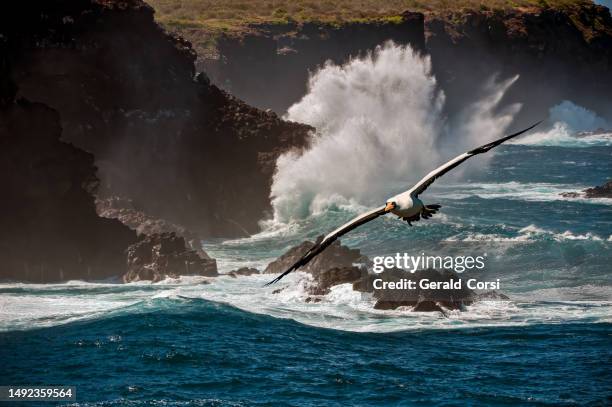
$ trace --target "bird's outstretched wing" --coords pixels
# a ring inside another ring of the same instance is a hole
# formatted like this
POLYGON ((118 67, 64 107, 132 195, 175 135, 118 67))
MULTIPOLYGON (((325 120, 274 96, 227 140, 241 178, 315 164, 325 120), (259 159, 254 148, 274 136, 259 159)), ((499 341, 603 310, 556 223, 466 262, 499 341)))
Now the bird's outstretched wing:
POLYGON ((458 156, 432 171, 424 177, 409 191, 416 197, 424 191, 437 179, 471 157, 480 154, 484 153, 501 144, 530 130, 542 122, 540 121, 525 129, 509 135, 492 142, 484 145, 462 154, 458 156))
POLYGON ((273 280, 266 284, 266 286, 275 283, 291 272, 305 265, 316 256, 324 250, 330 245, 339 237, 356 228, 388 212, 385 206, 383 206, 362 214, 336 229, 327 235, 321 240, 317 242, 297 261, 288 269, 273 280))

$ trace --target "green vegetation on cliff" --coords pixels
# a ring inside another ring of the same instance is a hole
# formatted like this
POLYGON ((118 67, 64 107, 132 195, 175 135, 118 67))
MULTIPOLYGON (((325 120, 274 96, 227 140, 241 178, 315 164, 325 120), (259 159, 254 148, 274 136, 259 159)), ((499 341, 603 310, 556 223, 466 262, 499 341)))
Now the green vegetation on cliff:
POLYGON ((585 0, 387 0, 257 0, 147 0, 155 8, 158 21, 170 28, 184 29, 195 28, 217 31, 241 32, 251 24, 282 24, 292 20, 299 22, 318 22, 336 24, 351 22, 385 21, 390 22, 401 20, 400 14, 407 10, 428 13, 444 13, 471 10, 498 10, 521 9, 527 11, 545 8, 572 8, 593 2, 585 0))
POLYGON ((217 39, 221 33, 239 36, 254 30, 253 26, 311 22, 339 26, 350 23, 402 23, 402 13, 407 11, 420 12, 430 16, 437 16, 460 23, 462 13, 472 11, 489 13, 497 11, 535 13, 544 9, 553 9, 562 10, 573 16, 574 23, 583 33, 587 41, 596 27, 588 27, 581 23, 580 10, 593 5, 592 0, 386 0, 200 0, 145 0, 155 8, 157 21, 170 31, 180 34, 191 42, 200 57, 215 57, 217 39))

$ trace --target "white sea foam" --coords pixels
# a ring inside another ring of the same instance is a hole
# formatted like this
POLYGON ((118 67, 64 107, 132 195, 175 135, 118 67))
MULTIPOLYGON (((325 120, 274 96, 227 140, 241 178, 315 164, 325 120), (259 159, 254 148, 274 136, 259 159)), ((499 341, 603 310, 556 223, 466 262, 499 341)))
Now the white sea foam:
POLYGON ((448 237, 443 241, 482 242, 499 242, 514 243, 538 241, 544 239, 548 239, 561 242, 578 240, 587 241, 595 241, 602 242, 611 239, 602 237, 590 232, 579 234, 572 233, 571 231, 557 232, 541 228, 534 225, 529 225, 513 231, 509 227, 505 229, 511 230, 510 236, 498 234, 475 233, 469 232, 448 237))
MULTIPOLYGON (((486 301, 478 302, 462 311, 450 311, 446 317, 438 313, 412 313, 408 308, 389 311, 373 309, 375 301, 371 295, 353 291, 350 283, 336 286, 318 302, 305 302, 309 295, 306 290, 311 276, 296 271, 284 279, 282 285, 264 288, 264 283, 269 281, 270 275, 258 275, 236 278, 224 276, 209 280, 210 284, 204 284, 201 277, 183 277, 156 283, 134 283, 129 285, 111 284, 104 285, 84 283, 41 285, 39 293, 33 285, 26 285, 29 293, 16 295, 0 294, 0 332, 52 326, 80 320, 104 318, 123 312, 146 312, 155 299, 180 300, 186 298, 199 298, 231 305, 248 312, 270 315, 279 318, 289 318, 308 325, 351 331, 368 332, 386 332, 419 329, 448 329, 487 326, 502 326, 589 320, 609 320, 612 308, 612 287, 592 285, 542 290, 513 295, 513 301, 486 301), (80 292, 69 293, 71 288, 80 292), (280 293, 272 293, 281 287, 280 293), (56 290, 63 294, 53 294, 56 290)), ((10 288, 15 285, 1 284, 0 289, 10 288)))
POLYGON ((430 58, 420 56, 410 48, 388 43, 363 59, 355 59, 342 66, 327 64, 310 78, 308 94, 290 109, 286 118, 312 125, 317 129, 312 148, 298 156, 289 152, 279 158, 272 188, 272 200, 276 221, 283 222, 304 218, 332 206, 349 205, 376 205, 395 191, 393 185, 407 185, 431 169, 432 165, 449 156, 450 151, 461 150, 464 145, 474 145, 500 136, 520 106, 514 105, 499 113, 496 108, 506 90, 516 78, 499 83, 490 82, 482 100, 466 109, 462 123, 453 132, 452 137, 440 137, 448 134, 442 115, 444 94, 436 89, 436 79, 432 76, 430 58), (441 146, 443 139, 452 140, 453 149, 441 146))
POLYGON ((548 121, 552 125, 549 129, 541 131, 522 137, 510 143, 524 145, 575 147, 607 146, 612 145, 612 132, 606 131, 596 131, 599 129, 611 129, 612 125, 591 111, 575 104, 570 101, 564 101, 550 109, 548 121), (577 132, 583 132, 581 136, 577 136, 577 132))
POLYGON ((574 197, 563 196, 562 193, 579 192, 589 187, 588 185, 545 183, 537 182, 524 183, 512 181, 511 182, 495 183, 458 183, 450 184, 448 183, 437 185, 435 190, 430 191, 431 199, 464 199, 473 196, 485 199, 496 199, 501 198, 506 199, 539 202, 560 201, 571 201, 584 203, 597 204, 612 205, 612 199, 606 198, 587 198, 581 195, 574 197))

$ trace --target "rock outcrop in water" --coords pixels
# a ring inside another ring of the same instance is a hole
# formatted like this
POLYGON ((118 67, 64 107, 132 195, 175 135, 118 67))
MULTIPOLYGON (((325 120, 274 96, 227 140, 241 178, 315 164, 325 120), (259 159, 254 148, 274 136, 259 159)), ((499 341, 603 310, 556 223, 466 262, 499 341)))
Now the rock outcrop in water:
MULTIPOLYGON (((463 284, 461 289, 422 289, 418 287, 418 283, 421 279, 427 279, 431 282, 447 282, 458 281, 461 277, 453 271, 440 271, 432 269, 420 270, 414 273, 396 269, 387 270, 379 274, 368 273, 367 266, 370 262, 358 249, 350 249, 336 241, 307 265, 299 270, 311 274, 311 279, 306 282, 306 290, 313 296, 307 298, 306 302, 317 302, 321 300, 321 296, 328 294, 333 286, 350 283, 355 291, 366 293, 371 293, 376 302, 373 308, 387 310, 396 309, 400 307, 410 307, 411 311, 418 312, 427 312, 438 311, 444 313, 448 310, 458 310, 480 299, 508 299, 502 294, 491 292, 480 295, 469 289, 463 284), (412 281, 417 283, 417 287, 413 289, 378 289, 374 287, 374 280, 379 278, 386 282, 412 281)), ((283 272, 298 260, 314 243, 307 241, 290 249, 276 260, 269 264, 264 272, 277 274, 283 272)))
MULTIPOLYGON (((363 263, 367 261, 367 257, 361 254, 359 249, 351 249, 340 244, 339 240, 330 245, 327 249, 317 256, 305 266, 299 270, 315 274, 327 269, 350 267, 356 263, 363 263)), ((307 251, 316 243, 309 241, 304 241, 303 243, 291 248, 277 259, 269 264, 264 271, 264 273, 278 274, 283 272, 292 265, 307 251)), ((319 236, 317 241, 323 240, 323 236, 319 236)))
POLYGON ((588 188, 580 192, 565 192, 560 194, 561 196, 569 198, 577 198, 581 197, 590 198, 612 198, 612 181, 609 181, 604 184, 600 186, 596 186, 591 188, 588 188))
POLYGON ((433 269, 419 270, 413 273, 396 269, 391 269, 375 275, 369 274, 353 284, 353 288, 357 291, 372 293, 377 301, 373 308, 387 310, 402 307, 412 307, 411 310, 415 312, 424 312, 452 310, 459 310, 475 301, 477 297, 476 293, 463 285, 461 289, 422 289, 418 286, 420 281, 426 279, 430 282, 450 282, 457 281, 461 278, 457 273, 445 270, 441 271, 433 269), (374 279, 381 279, 385 282, 404 283, 411 281, 415 284, 416 289, 374 289, 374 279))
POLYGON ((0 14, 0 39, 5 45, 2 50, 9 76, 18 87, 18 96, 44 103, 59 111, 64 139, 94 154, 101 184, 98 193, 101 198, 120 196, 130 199, 148 215, 179 225, 188 225, 199 237, 248 235, 259 230, 258 222, 270 211, 270 186, 276 158, 281 152, 306 146, 310 127, 284 121, 274 114, 253 108, 212 85, 204 74, 195 76, 194 54, 188 42, 167 34, 153 21, 153 10, 141 0, 69 0, 58 2, 32 0, 11 3, 11 11, 0 14))
POLYGON ((176 278, 182 275, 195 275, 213 277, 218 275, 216 261, 207 256, 203 251, 199 251, 186 249, 185 240, 173 233, 164 233, 148 236, 142 236, 140 241, 130 246, 127 252, 127 271, 122 278, 124 282, 130 282, 144 280, 156 282, 168 277, 176 278))
POLYGON ((241 268, 234 270, 231 271, 227 274, 230 276, 236 278, 240 276, 247 276, 255 274, 259 274, 258 270, 254 268, 245 267, 241 267, 241 268))

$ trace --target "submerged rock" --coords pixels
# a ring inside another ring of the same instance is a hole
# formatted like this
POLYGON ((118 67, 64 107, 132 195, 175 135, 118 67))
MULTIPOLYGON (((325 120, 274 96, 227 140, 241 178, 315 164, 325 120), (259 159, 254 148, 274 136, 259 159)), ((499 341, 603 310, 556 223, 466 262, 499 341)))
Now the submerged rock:
POLYGON ((202 251, 191 250, 186 247, 185 240, 174 233, 164 233, 148 236, 143 236, 140 241, 128 247, 127 262, 128 271, 122 278, 124 282, 130 282, 143 280, 160 281, 167 277, 175 278, 181 275, 197 275, 213 277, 218 275, 216 261, 210 258, 202 251))

